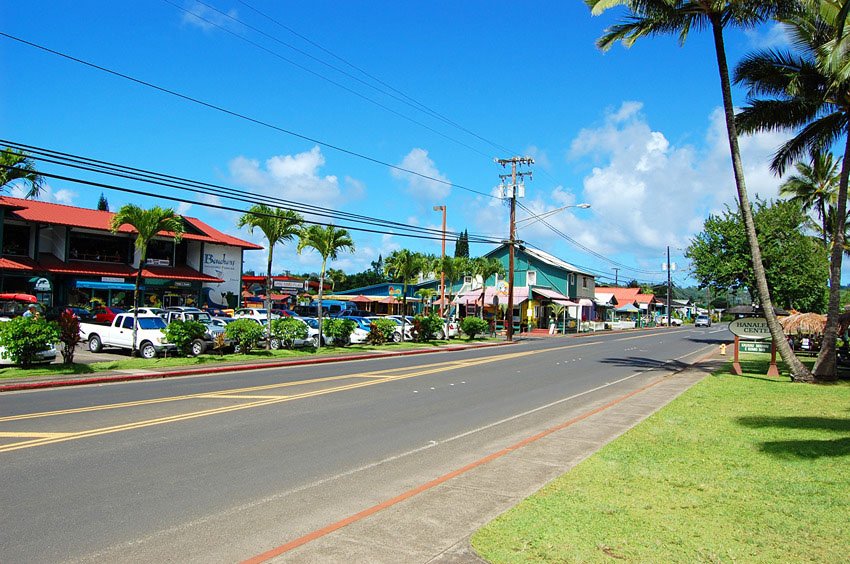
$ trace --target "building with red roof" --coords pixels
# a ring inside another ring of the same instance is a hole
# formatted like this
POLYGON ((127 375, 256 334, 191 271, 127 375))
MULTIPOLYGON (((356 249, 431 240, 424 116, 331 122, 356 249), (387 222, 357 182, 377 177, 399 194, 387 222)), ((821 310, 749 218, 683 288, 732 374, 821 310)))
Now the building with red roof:
POLYGON ((223 233, 196 218, 183 216, 185 232, 178 244, 170 233, 163 233, 150 242, 145 263, 141 265, 135 246, 135 229, 125 224, 114 234, 110 228, 115 213, 25 199, 0 197, 0 292, 35 293, 44 305, 88 305, 93 299, 109 305, 130 307, 136 274, 142 268, 144 305, 155 304, 165 306, 192 304, 231 307, 238 306, 244 251, 263 249, 258 245, 223 233))

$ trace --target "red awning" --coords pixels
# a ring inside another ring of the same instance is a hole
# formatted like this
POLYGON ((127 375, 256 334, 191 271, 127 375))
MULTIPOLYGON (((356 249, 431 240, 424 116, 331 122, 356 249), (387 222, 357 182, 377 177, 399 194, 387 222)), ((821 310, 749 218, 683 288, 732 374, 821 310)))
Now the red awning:
POLYGON ((196 281, 214 283, 221 283, 225 280, 202 273, 188 267, 183 266, 177 267, 153 266, 145 266, 142 270, 142 275, 144 278, 176 280, 181 281, 196 281))
POLYGON ((13 258, 5 257, 0 259, 0 269, 26 271, 32 271, 37 270, 37 263, 28 257, 17 257, 13 258))
POLYGON ((18 293, 2 293, 0 296, 0 300, 8 300, 25 302, 30 303, 38 303, 36 296, 28 294, 18 293))

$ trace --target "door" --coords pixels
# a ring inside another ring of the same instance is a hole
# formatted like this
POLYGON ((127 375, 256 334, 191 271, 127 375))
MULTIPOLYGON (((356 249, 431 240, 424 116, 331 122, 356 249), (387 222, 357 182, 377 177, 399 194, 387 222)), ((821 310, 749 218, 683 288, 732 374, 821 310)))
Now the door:
POLYGON ((131 348, 133 332, 133 316, 127 315, 121 318, 120 326, 115 326, 113 335, 114 344, 123 348, 131 348))

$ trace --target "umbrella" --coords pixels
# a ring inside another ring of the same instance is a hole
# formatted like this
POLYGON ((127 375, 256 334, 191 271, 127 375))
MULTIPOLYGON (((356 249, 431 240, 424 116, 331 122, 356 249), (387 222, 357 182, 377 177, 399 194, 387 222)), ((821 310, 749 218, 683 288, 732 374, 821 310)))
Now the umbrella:
POLYGON ((632 304, 630 303, 615 310, 618 313, 637 313, 641 310, 632 304))
POLYGON ((386 304, 397 304, 399 301, 393 296, 389 296, 379 301, 379 303, 386 304))
POLYGON ((358 303, 370 303, 371 299, 363 295, 358 295, 350 300, 351 302, 358 303))
POLYGON ((826 316, 814 313, 798 313, 780 320, 783 329, 786 334, 822 334, 826 324, 826 316))
POLYGON ((0 293, 0 299, 4 300, 8 300, 19 301, 30 303, 37 303, 38 299, 34 295, 19 293, 0 293))

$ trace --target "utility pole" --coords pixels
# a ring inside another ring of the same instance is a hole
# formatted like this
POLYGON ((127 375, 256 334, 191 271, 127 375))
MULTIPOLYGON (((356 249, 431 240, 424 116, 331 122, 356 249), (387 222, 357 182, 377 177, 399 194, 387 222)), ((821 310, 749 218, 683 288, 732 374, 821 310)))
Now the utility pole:
POLYGON ((667 312, 667 326, 670 327, 671 321, 671 275, 670 252, 670 248, 671 247, 667 246, 667 261, 666 265, 667 275, 667 298, 666 302, 667 312))
POLYGON ((501 182, 500 187, 501 197, 510 197, 509 252, 508 294, 506 336, 509 343, 513 338, 514 277, 514 267, 516 238, 515 213, 516 197, 524 197, 524 176, 532 177, 532 171, 518 171, 517 166, 525 165, 529 166, 534 164, 534 160, 530 157, 514 157, 506 159, 496 159, 495 162, 505 167, 510 164, 512 173, 499 175, 501 182), (506 179, 510 182, 508 186, 504 186, 506 179), (516 182, 519 177, 520 183, 516 182))
POLYGON ((618 286, 618 271, 621 269, 617 267, 615 267, 611 269, 614 270, 615 274, 615 286, 618 286))
POLYGON ((445 296, 445 273, 443 267, 445 261, 446 237, 446 217, 447 209, 445 205, 438 206, 434 206, 433 211, 442 211, 442 245, 441 260, 442 258, 441 267, 441 286, 440 317, 444 318, 445 296))

